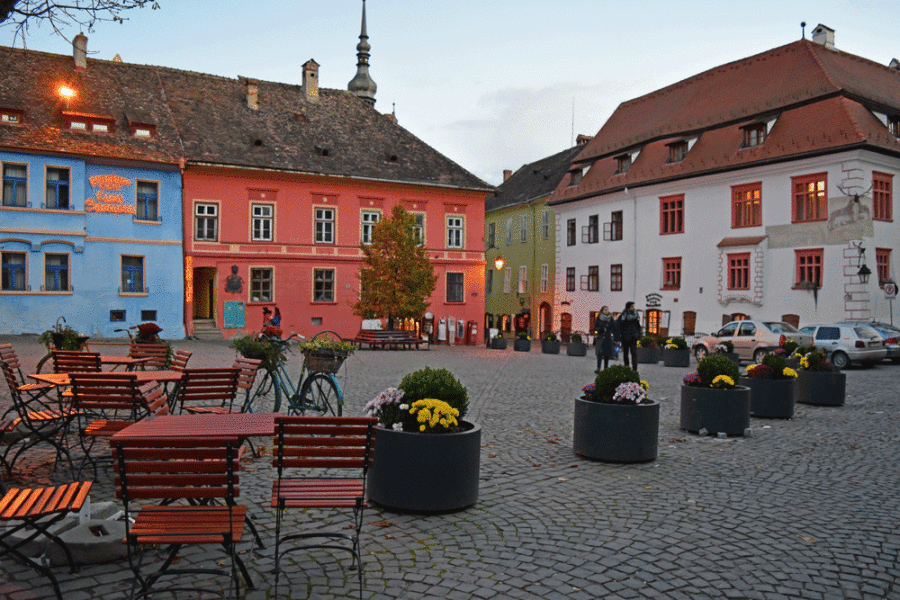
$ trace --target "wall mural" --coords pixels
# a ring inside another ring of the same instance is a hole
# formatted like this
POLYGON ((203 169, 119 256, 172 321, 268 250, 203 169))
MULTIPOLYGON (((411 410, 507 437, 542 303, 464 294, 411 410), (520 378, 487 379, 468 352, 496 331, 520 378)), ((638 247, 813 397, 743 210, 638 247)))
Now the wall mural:
POLYGON ((231 274, 225 280, 225 285, 224 290, 226 293, 239 294, 243 292, 243 280, 238 273, 238 265, 231 265, 231 274))
POLYGON ((769 248, 794 248, 811 246, 842 245, 854 240, 874 237, 874 230, 872 218, 872 201, 870 197, 841 196, 828 199, 828 208, 829 218, 825 221, 786 224, 766 227, 769 248))

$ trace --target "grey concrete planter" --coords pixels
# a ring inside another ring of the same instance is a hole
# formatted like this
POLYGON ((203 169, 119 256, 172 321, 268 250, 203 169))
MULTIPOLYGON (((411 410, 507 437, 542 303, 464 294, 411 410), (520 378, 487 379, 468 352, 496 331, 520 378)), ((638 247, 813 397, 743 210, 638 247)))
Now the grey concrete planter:
POLYGON ((525 339, 516 338, 514 341, 514 350, 520 352, 530 352, 531 348, 531 340, 525 339))
POLYGON ((660 358, 659 355, 659 347, 646 347, 648 348, 636 347, 636 355, 638 364, 654 364, 658 362, 660 358))
POLYGON ((560 340, 541 340, 541 349, 542 353, 547 354, 559 354, 560 350, 560 340))
POLYGON ((751 389, 751 415, 755 417, 789 419, 793 417, 798 385, 798 379, 756 379, 748 377, 740 377, 740 384, 751 389))
POLYGON ((495 337, 490 339, 491 345, 490 345, 491 349, 507 349, 507 338, 499 338, 495 337))
POLYGON ((375 433, 375 458, 368 474, 367 493, 369 500, 386 508, 414 512, 447 512, 460 510, 475 504, 478 499, 480 470, 481 430, 479 425, 461 421, 461 425, 466 429, 457 433, 433 434, 399 431, 377 427, 375 433))
POLYGON ((566 346, 566 351, 567 355, 572 356, 586 356, 587 352, 587 345, 583 342, 570 342, 566 346))
POLYGON ((734 352, 725 352, 723 353, 719 353, 721 354, 733 362, 738 365, 740 365, 740 359, 738 354, 734 352))
POLYGON ((687 386, 681 385, 680 423, 681 429, 696 433, 704 429, 711 434, 724 433, 730 436, 742 436, 749 426, 751 395, 749 387, 737 386, 730 390, 687 386))
POLYGON ((798 374, 798 387, 796 401, 807 404, 827 406, 844 406, 846 399, 846 373, 820 372, 801 370, 798 374))
POLYGON ((574 412, 573 449, 576 454, 583 457, 606 462, 626 463, 647 462, 657 459, 658 454, 659 410, 659 402, 655 401, 651 404, 633 405, 605 404, 576 398, 574 412))
POLYGON ((669 367, 690 367, 691 350, 687 348, 663 348, 663 358, 664 366, 669 367))

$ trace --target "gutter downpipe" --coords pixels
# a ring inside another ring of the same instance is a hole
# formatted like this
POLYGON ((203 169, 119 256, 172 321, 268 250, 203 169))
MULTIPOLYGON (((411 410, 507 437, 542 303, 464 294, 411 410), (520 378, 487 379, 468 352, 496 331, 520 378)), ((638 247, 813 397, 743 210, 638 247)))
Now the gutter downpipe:
POLYGON ((630 193, 626 186, 623 191, 626 197, 631 196, 633 201, 633 240, 632 244, 633 248, 633 270, 632 299, 636 302, 637 270, 638 269, 637 256, 637 196, 630 193))

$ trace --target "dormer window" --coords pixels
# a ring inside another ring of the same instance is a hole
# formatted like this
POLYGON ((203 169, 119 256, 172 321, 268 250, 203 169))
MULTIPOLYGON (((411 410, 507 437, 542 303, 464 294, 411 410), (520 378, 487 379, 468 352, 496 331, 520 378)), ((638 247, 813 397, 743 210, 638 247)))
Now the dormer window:
POLYGON ((132 124, 132 136, 136 138, 149 139, 154 137, 155 131, 155 127, 151 125, 138 125, 132 124))
POLYGON ((767 133, 767 128, 765 123, 756 123, 743 127, 744 135, 743 148, 748 148, 758 146, 764 143, 767 133))
POLYGON ((900 138, 900 115, 893 115, 888 117, 888 129, 893 136, 900 138))
POLYGON ((571 171, 570 172, 570 179, 567 187, 573 187, 578 185, 582 181, 586 168, 582 167, 583 168, 577 168, 571 171))
POLYGON ((617 165, 616 174, 620 174, 625 173, 629 170, 632 164, 632 158, 630 154, 627 154, 616 157, 617 165))
POLYGON ((98 133, 111 133, 114 128, 114 120, 110 118, 101 116, 72 113, 63 113, 64 123, 64 128, 72 131, 98 133))
POLYGON ((8 109, 0 109, 0 123, 11 125, 20 125, 23 121, 24 113, 23 111, 8 109))
POLYGON ((688 145, 687 141, 682 140, 680 141, 668 144, 669 150, 669 154, 668 163, 674 163, 683 161, 687 155, 688 149, 688 145))

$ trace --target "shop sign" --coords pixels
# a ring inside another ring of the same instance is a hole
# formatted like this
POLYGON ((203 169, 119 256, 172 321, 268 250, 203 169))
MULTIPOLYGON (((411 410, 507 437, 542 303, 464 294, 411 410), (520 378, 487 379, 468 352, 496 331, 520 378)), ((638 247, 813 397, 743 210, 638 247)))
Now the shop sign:
POLYGON ((136 206, 132 204, 125 204, 123 194, 120 193, 123 189, 132 185, 132 180, 116 175, 97 175, 89 178, 90 185, 95 189, 94 198, 85 198, 85 212, 92 212, 136 215, 136 206))
POLYGON ((658 293, 650 293, 645 296, 645 306, 649 308, 657 308, 661 306, 662 295, 658 293))

